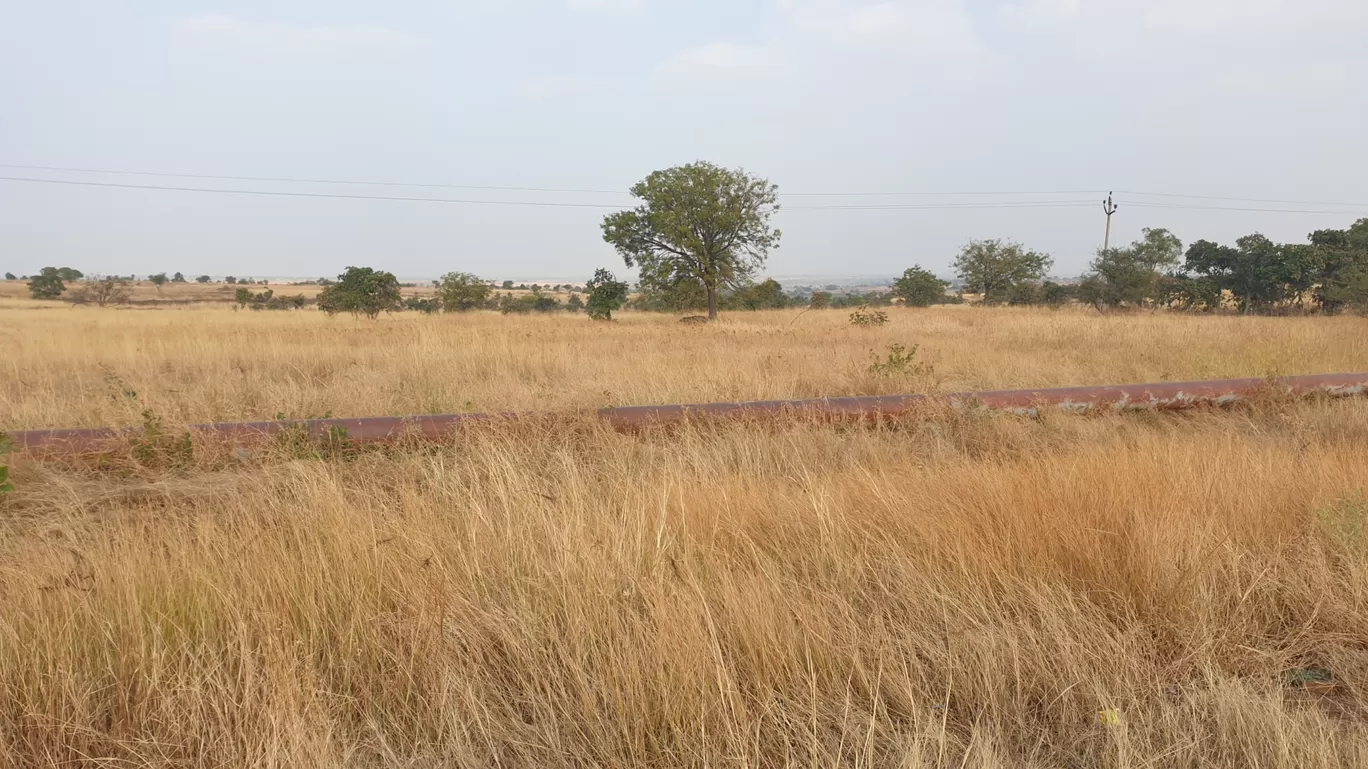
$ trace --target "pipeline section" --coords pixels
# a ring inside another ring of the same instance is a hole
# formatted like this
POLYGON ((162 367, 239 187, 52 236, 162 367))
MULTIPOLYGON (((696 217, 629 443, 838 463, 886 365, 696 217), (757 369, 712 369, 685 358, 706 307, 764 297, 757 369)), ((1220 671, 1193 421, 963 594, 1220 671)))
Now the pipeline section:
MULTIPOLYGON (((1077 413, 1100 409, 1130 410, 1135 409, 1177 410, 1206 405, 1225 405, 1261 395, 1304 397, 1316 395, 1344 397, 1368 393, 1368 371, 1360 373, 1120 385, 968 392, 931 395, 920 394, 604 408, 596 412, 598 419, 623 432, 702 419, 757 420, 794 416, 826 420, 893 419, 942 403, 956 409, 984 409, 1032 414, 1051 409, 1077 413)), ((348 441, 364 443, 391 441, 410 436, 439 441, 464 425, 482 422, 541 419, 558 416, 550 412, 513 412, 496 414, 461 414, 205 424, 188 426, 192 433, 230 443, 248 443, 289 430, 303 430, 315 438, 343 434, 348 441)), ((83 453, 106 450, 120 441, 143 436, 142 427, 37 430, 9 433, 9 437, 18 450, 42 453, 83 453)))

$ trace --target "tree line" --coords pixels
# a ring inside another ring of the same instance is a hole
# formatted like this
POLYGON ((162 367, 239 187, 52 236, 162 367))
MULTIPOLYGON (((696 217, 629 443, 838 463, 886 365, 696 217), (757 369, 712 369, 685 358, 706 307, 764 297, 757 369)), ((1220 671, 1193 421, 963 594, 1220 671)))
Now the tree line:
MULTIPOLYGON (((655 172, 629 190, 640 205, 604 217, 601 236, 640 277, 634 295, 605 268, 585 285, 587 301, 575 292, 566 303, 533 284, 528 295, 514 296, 512 281, 502 281, 503 293, 471 273, 449 273, 434 283, 436 297, 404 297, 393 273, 352 266, 335 281, 326 281, 316 304, 327 313, 350 312, 374 317, 380 313, 408 309, 426 312, 490 309, 507 313, 581 311, 602 319, 624 306, 650 311, 706 310, 711 319, 721 310, 758 310, 793 306, 828 307, 886 303, 895 299, 915 307, 973 299, 986 304, 1055 305, 1078 301, 1102 309, 1125 306, 1214 311, 1231 308, 1247 313, 1368 311, 1368 218, 1342 230, 1317 230, 1303 243, 1279 244, 1257 233, 1237 239, 1233 247, 1199 239, 1184 250, 1182 240, 1164 228, 1144 229, 1141 239, 1125 247, 1099 249, 1084 276, 1077 282, 1048 280, 1053 257, 1009 240, 972 240, 962 248, 952 264, 963 289, 951 294, 950 284, 919 265, 907 269, 887 291, 847 297, 820 290, 806 297, 793 296, 774 280, 754 281, 783 235, 770 221, 779 210, 777 186, 745 171, 699 162, 655 172)), ((79 271, 47 267, 29 283, 34 298, 57 298, 68 280, 80 280, 79 271)), ((239 290, 239 305, 267 309, 303 306, 295 301, 239 290)), ((169 279, 164 273, 150 277, 155 285, 186 281, 179 272, 169 279)))

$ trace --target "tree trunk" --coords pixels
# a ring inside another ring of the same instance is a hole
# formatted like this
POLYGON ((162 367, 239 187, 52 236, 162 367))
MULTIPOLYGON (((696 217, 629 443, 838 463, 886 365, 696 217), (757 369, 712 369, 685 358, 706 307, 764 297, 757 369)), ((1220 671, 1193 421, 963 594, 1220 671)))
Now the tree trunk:
POLYGON ((709 320, 716 320, 718 316, 717 290, 715 285, 707 285, 708 313, 709 320))

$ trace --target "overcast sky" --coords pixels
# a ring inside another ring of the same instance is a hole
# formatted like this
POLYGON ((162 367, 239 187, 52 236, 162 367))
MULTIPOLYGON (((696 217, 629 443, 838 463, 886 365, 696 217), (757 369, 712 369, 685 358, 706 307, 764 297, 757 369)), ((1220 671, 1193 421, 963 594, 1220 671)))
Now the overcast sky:
MULTIPOLYGON (((771 257, 770 274, 885 274, 917 263, 946 275, 957 248, 969 238, 1009 237, 1055 255, 1058 275, 1078 274, 1102 240, 1105 190, 1365 204, 1359 208, 1152 197, 1120 192, 1113 241, 1130 241, 1142 227, 1169 226, 1183 239, 1229 240, 1255 230, 1284 241, 1368 215, 1368 2, 1357 0, 469 0, 44 1, 0 0, 0 163, 179 173, 623 191, 653 169, 704 159, 767 176, 785 193, 1011 191, 1003 196, 784 197, 783 244, 771 257), (1086 201, 1086 206, 1025 208, 813 209, 800 206, 1027 202, 1086 201), (1330 215, 1145 207, 1141 203, 1344 211, 1330 215)), ((463 269, 491 277, 585 277, 597 266, 622 267, 597 227, 607 209, 507 206, 205 194, 0 181, 0 270, 29 273, 46 264, 72 265, 90 272, 329 276, 354 263, 415 277, 463 269)), ((135 184, 490 200, 630 204, 626 195, 238 182, 0 168, 0 175, 135 184)))

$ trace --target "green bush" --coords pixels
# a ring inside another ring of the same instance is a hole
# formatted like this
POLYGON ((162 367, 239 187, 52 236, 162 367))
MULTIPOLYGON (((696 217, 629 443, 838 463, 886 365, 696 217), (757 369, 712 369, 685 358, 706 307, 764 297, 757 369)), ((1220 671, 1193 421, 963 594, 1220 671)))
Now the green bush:
POLYGON ((875 310, 871 310, 866 307, 863 307, 854 311, 849 317, 850 323, 855 326, 865 328, 876 327, 884 325, 888 320, 887 314, 881 311, 875 310))

